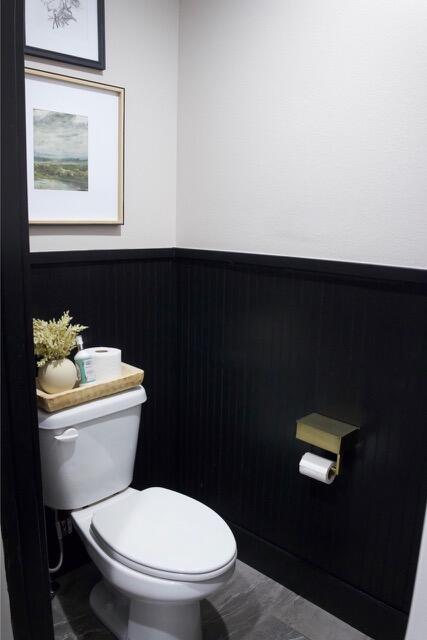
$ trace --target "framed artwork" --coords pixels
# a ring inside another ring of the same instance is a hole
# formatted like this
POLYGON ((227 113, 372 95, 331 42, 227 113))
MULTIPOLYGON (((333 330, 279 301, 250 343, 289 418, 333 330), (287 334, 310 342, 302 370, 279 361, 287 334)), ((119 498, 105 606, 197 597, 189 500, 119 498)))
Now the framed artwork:
POLYGON ((104 0, 25 0, 25 54, 67 63, 99 69, 105 69, 105 35, 104 0))
POLYGON ((28 207, 30 224, 123 224, 124 114, 124 88, 117 87, 28 68, 25 72, 27 152, 28 207))

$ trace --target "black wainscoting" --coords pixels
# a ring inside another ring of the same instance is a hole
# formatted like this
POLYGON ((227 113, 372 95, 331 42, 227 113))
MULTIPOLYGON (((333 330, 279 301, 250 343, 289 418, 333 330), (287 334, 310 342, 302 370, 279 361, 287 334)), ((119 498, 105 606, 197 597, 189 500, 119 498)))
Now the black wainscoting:
MULTIPOLYGON (((146 370, 144 384, 149 398, 144 407, 134 479, 134 486, 141 489, 149 485, 173 486, 177 475, 176 378, 176 283, 173 250, 161 250, 139 251, 51 253, 32 254, 32 316, 46 319, 58 316, 68 308, 76 321, 89 326, 83 335, 86 344, 121 347, 124 361, 146 370)), ((62 573, 78 566, 88 558, 77 535, 64 539, 65 559, 62 573)), ((57 560, 57 546, 53 529, 48 526, 50 558, 52 566, 57 560)))
POLYGON ((125 360, 145 368, 149 401, 143 411, 141 438, 135 472, 135 486, 159 485, 182 491, 209 504, 231 522, 238 540, 242 559, 379 640, 402 639, 414 581, 426 499, 424 406, 425 368, 427 357, 427 275, 424 271, 277 257, 177 249, 157 250, 33 254, 33 314, 47 318, 69 308, 78 321, 91 325, 85 336, 88 344, 101 343, 122 347, 125 360), (329 487, 298 475, 298 462, 307 447, 295 440, 295 419, 314 411, 361 426, 361 440, 356 450, 345 457, 342 475, 329 487))
MULTIPOLYGON (((231 522, 258 538, 256 547, 238 536, 254 566, 271 573, 271 563, 263 562, 262 539, 354 588, 354 616, 338 599, 334 608, 321 591, 329 588, 327 580, 313 589, 305 574, 297 590, 377 638, 403 638, 405 615, 399 617, 400 625, 379 606, 376 615, 363 615, 359 592, 406 614, 410 605, 427 492, 425 471, 425 370, 427 358, 427 289, 425 272, 353 265, 340 271, 338 263, 203 252, 177 250, 180 340, 179 361, 185 364, 185 376, 179 379, 180 423, 179 430, 180 490, 209 504, 231 522), (313 411, 361 426, 361 443, 344 461, 343 475, 328 487, 298 474, 298 461, 308 446, 295 440, 295 419, 313 411)), ((276 554, 276 577, 287 584, 285 559, 276 554)))
POLYGON ((161 250, 104 252, 79 252, 78 261, 74 254, 32 254, 32 316, 44 318, 57 317, 68 308, 76 321, 90 327, 83 334, 85 344, 113 346, 121 349, 124 361, 144 369, 146 373, 144 384, 149 399, 144 406, 140 443, 134 481, 136 487, 141 488, 150 484, 169 485, 175 481, 177 460, 175 446, 177 438, 176 419, 176 343, 176 283, 173 250, 161 250))

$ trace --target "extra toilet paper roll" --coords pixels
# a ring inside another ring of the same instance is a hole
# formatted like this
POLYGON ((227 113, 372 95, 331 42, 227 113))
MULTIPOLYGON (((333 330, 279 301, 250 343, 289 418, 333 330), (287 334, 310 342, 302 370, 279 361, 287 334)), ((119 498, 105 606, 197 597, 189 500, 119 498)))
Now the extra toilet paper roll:
POLYGON ((92 358, 96 383, 104 380, 118 378, 121 374, 121 350, 119 349, 107 347, 93 347, 86 350, 92 358))
POLYGON ((311 453, 305 453, 302 457, 299 464, 299 469, 300 473, 309 477, 327 484, 331 484, 335 480, 335 475, 332 468, 335 463, 333 461, 311 453))

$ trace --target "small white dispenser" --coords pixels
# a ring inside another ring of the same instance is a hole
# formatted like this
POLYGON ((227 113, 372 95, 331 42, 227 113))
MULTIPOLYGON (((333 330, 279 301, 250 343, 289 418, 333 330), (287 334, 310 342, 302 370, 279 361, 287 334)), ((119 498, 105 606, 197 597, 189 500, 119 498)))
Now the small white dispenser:
POLYGON ((92 356, 87 349, 83 349, 83 340, 81 336, 77 336, 76 341, 78 351, 77 352, 74 358, 75 366, 76 366, 79 383, 80 386, 94 382, 95 382, 96 378, 95 372, 93 366, 92 356))

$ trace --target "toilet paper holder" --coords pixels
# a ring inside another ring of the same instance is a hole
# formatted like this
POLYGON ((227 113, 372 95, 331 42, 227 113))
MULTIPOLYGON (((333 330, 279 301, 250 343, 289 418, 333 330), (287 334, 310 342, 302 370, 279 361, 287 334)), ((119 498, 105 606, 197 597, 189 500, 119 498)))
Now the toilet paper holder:
POLYGON ((296 438, 300 440, 335 454, 336 456, 336 462, 332 469, 335 475, 339 475, 341 470, 342 458, 342 454, 355 446, 358 439, 359 431, 358 427, 316 413, 312 413, 297 420, 296 438))

